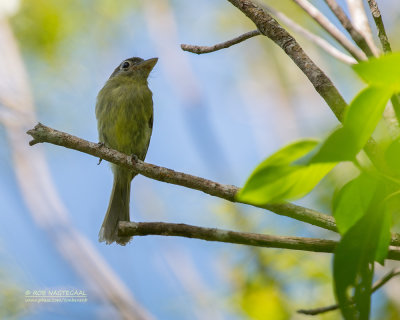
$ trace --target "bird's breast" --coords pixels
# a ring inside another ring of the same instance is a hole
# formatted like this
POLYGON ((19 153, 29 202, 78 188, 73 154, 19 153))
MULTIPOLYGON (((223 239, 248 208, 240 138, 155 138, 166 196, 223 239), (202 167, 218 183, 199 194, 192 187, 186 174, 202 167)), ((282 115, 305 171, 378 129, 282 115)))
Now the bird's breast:
POLYGON ((108 88, 103 88, 99 94, 96 109, 96 114, 98 121, 98 125, 100 140, 110 147, 118 150, 127 154, 136 154, 139 158, 144 159, 150 140, 152 129, 149 125, 149 121, 153 115, 153 109, 152 94, 146 85, 125 85, 108 88), (103 93, 103 89, 107 89, 103 93))

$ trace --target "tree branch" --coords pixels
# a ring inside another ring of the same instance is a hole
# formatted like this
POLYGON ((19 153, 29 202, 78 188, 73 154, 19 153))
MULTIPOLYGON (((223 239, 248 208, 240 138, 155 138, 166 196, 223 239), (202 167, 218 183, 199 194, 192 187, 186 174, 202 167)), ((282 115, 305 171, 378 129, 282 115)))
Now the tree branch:
POLYGON ((255 36, 260 35, 261 35, 260 31, 256 30, 255 30, 248 32, 230 40, 211 46, 199 46, 195 45, 181 44, 181 48, 182 50, 198 54, 201 54, 213 52, 223 49, 228 48, 234 45, 244 41, 255 36))
POLYGON ((344 34, 323 15, 319 10, 306 0, 292 0, 295 2, 307 13, 325 30, 344 48, 357 60, 366 60, 367 58, 363 51, 356 47, 344 34))
POLYGON ((377 4, 375 0, 368 0, 369 7, 377 28, 378 30, 378 36, 380 40, 383 49, 385 53, 391 52, 391 48, 385 29, 380 11, 377 4))
MULTIPOLYGON (((262 247, 287 249, 314 252, 333 253, 338 242, 337 241, 312 238, 284 236, 277 236, 262 234, 242 232, 212 228, 207 228, 184 224, 180 224, 159 222, 129 222, 123 221, 119 223, 118 235, 123 236, 144 236, 151 235, 174 236, 199 239, 210 241, 239 244, 262 247)), ((396 260, 400 260, 400 248, 393 247, 389 250, 388 259, 396 260)))
MULTIPOLYGON (((293 37, 270 15, 266 9, 251 0, 227 0, 240 10, 250 19, 255 23, 261 33, 268 37, 284 50, 284 51, 293 61, 307 77, 316 90, 325 101, 331 109, 340 122, 343 120, 344 111, 347 106, 347 104, 331 81, 319 67, 312 61, 293 37)), ((371 137, 364 148, 364 149, 374 165, 381 167, 384 162, 383 152, 371 137)))
POLYGON ((339 120, 341 121, 343 117, 343 113, 347 105, 343 98, 331 81, 322 71, 307 55, 302 48, 292 36, 263 8, 250 0, 227 0, 231 3, 245 14, 249 18, 254 22, 260 32, 269 38, 282 48, 285 52, 294 62, 308 78, 316 90, 326 102, 339 120))
MULTIPOLYGON (((393 278, 398 275, 400 275, 400 268, 396 269, 393 269, 383 277, 375 282, 371 289, 371 294, 378 290, 380 288, 393 278)), ((338 304, 334 304, 334 305, 312 309, 301 309, 296 312, 299 313, 309 315, 316 315, 327 312, 332 311, 339 309, 339 305, 338 304)))
MULTIPOLYGON (((147 163, 139 160, 135 162, 132 157, 97 143, 90 142, 64 132, 50 128, 39 123, 32 129, 26 132, 34 138, 29 144, 33 145, 46 142, 82 152, 130 169, 149 178, 201 191, 210 195, 215 196, 233 202, 238 202, 235 197, 236 193, 240 190, 238 187, 231 185, 224 185, 210 180, 147 163)), ((285 216, 329 230, 338 231, 333 217, 326 214, 290 203, 272 204, 257 206, 251 203, 239 202, 268 210, 277 214, 285 216)), ((393 234, 391 242, 392 245, 400 245, 400 234, 393 234)))
POLYGON ((174 236, 199 239, 212 241, 239 244, 263 247, 288 249, 306 251, 332 253, 338 241, 310 238, 281 236, 277 236, 253 233, 239 232, 214 228, 207 228, 184 224, 167 223, 159 222, 119 222, 119 227, 118 234, 122 236, 142 236, 151 235, 174 236))
POLYGON ((317 45, 335 58, 339 60, 348 64, 355 64, 358 62, 354 58, 344 53, 337 49, 324 39, 309 31, 298 24, 282 13, 274 9, 274 8, 263 5, 266 10, 272 13, 275 17, 295 31, 311 41, 317 45))
POLYGON ((326 3, 337 18, 350 35, 359 48, 361 48, 368 58, 374 55, 366 40, 362 34, 354 27, 352 23, 343 10, 338 4, 336 0, 325 0, 326 3))

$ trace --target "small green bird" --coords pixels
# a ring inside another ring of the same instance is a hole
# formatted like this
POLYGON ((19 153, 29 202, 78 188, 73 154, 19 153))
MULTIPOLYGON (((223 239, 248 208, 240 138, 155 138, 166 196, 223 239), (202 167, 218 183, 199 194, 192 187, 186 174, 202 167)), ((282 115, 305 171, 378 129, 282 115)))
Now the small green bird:
MULTIPOLYGON (((97 96, 96 111, 96 116, 98 123, 99 141, 107 147, 117 150, 128 155, 135 155, 139 160, 144 160, 148 149, 153 125, 153 108, 152 93, 148 87, 148 77, 159 58, 154 58, 146 60, 136 57, 125 60, 116 68, 97 96)), ((99 233, 99 241, 109 244, 116 242, 123 246, 130 241, 130 237, 121 237, 117 235, 119 221, 129 221, 130 186, 135 174, 128 169, 112 164, 112 169, 114 176, 113 187, 107 212, 99 233)))

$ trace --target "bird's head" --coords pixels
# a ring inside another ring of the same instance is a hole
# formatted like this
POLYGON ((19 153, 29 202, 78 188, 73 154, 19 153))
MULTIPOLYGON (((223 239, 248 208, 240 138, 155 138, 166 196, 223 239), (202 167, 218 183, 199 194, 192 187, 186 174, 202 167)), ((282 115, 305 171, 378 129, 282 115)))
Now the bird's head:
POLYGON ((110 79, 123 77, 132 78, 136 80, 141 80, 146 81, 150 73, 154 67, 158 60, 158 58, 153 58, 145 60, 141 58, 137 57, 132 57, 121 62, 120 64, 114 71, 110 77, 110 79))

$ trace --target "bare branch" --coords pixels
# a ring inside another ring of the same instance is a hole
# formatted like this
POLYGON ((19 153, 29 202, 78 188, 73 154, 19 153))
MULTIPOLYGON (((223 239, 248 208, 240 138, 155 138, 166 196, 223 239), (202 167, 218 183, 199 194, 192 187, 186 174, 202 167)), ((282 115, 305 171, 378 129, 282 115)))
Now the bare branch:
POLYGON ((262 6, 270 12, 278 19, 286 25, 291 28, 295 31, 311 41, 317 45, 335 58, 345 63, 350 64, 355 64, 358 62, 354 58, 342 52, 337 49, 324 39, 318 36, 304 28, 298 24, 282 13, 270 7, 264 5, 262 6))
POLYGON ((369 8, 370 6, 371 13, 375 22, 376 26, 378 30, 378 35, 384 52, 386 53, 391 52, 391 48, 385 29, 380 11, 377 4, 375 0, 368 0, 369 8))
POLYGON ((372 51, 375 57, 380 55, 380 51, 377 47, 374 41, 366 12, 364 6, 363 0, 346 0, 347 6, 349 10, 350 16, 354 27, 363 35, 372 51))
POLYGON ((211 46, 199 46, 195 45, 181 44, 181 46, 182 50, 198 54, 201 54, 213 52, 223 49, 228 48, 234 45, 244 41, 255 36, 260 35, 261 35, 260 31, 256 30, 255 30, 248 32, 230 40, 211 46))
POLYGON ((118 234, 125 236, 142 236, 151 235, 174 236, 200 239, 208 241, 212 241, 247 245, 263 247, 288 249, 315 252, 319 252, 332 253, 338 241, 310 238, 281 236, 277 236, 262 234, 239 232, 214 228, 207 228, 184 224, 180 224, 157 222, 119 222, 119 227, 118 234))
MULTIPOLYGON (((132 162, 132 157, 97 143, 90 142, 69 134, 50 128, 39 123, 35 128, 26 132, 34 138, 29 145, 45 142, 80 151, 130 169, 149 178, 164 182, 182 186, 193 189, 233 202, 239 202, 235 197, 240 188, 232 185, 224 185, 210 180, 147 163, 139 160, 132 162)), ((326 214, 290 203, 271 204, 259 206, 249 203, 241 202, 243 203, 268 210, 277 214, 285 216, 329 230, 334 231, 338 231, 333 217, 326 214)), ((391 244, 400 246, 400 235, 395 233, 392 237, 391 244)))
POLYGON ((295 2, 306 12, 324 29, 339 43, 357 60, 366 60, 367 58, 365 54, 358 48, 334 25, 315 7, 310 3, 306 0, 292 0, 295 2))
MULTIPOLYGON (((262 234, 242 232, 213 228, 207 228, 184 224, 157 222, 129 222, 123 221, 119 223, 118 235, 123 236, 144 236, 151 235, 174 236, 199 239, 210 241, 239 244, 262 247, 287 249, 314 252, 333 253, 338 242, 333 240, 329 240, 312 238, 285 236, 278 236, 262 234)), ((389 250, 388 259, 396 260, 400 260, 400 248, 393 247, 389 250)), ((380 287, 389 280, 389 279, 379 286, 380 287)))
POLYGON ((365 54, 369 57, 374 55, 366 40, 362 34, 356 30, 352 23, 343 10, 338 4, 336 0, 325 0, 326 3, 338 19, 342 25, 348 32, 354 41, 358 46, 358 47, 362 49, 365 54))
MULTIPOLYGON (((371 289, 371 294, 375 292, 376 291, 393 278, 398 275, 400 275, 400 268, 396 269, 393 269, 383 277, 375 282, 371 289)), ((297 313, 299 313, 309 315, 316 315, 339 309, 339 304, 335 304, 330 306, 312 309, 302 309, 297 311, 297 313)))

